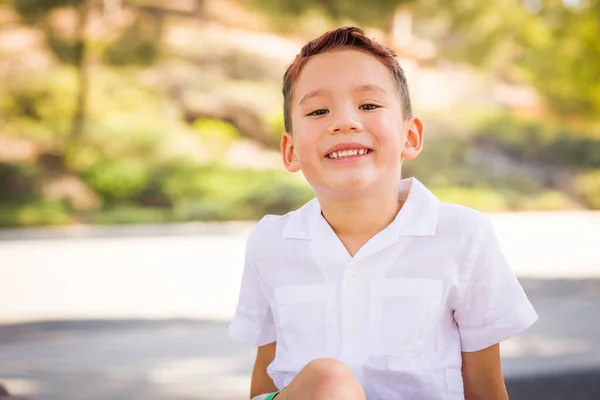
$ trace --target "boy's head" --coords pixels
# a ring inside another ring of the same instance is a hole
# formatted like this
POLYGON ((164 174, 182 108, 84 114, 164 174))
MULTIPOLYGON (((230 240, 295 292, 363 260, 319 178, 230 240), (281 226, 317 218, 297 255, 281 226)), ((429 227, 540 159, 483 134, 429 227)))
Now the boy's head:
POLYGON ((309 59, 315 55, 342 48, 350 48, 366 52, 375 57, 388 68, 392 76, 402 103, 402 113, 406 119, 412 116, 411 102, 406 77, 397 59, 394 51, 367 37, 361 29, 356 27, 344 27, 326 33, 306 44, 284 74, 282 91, 284 99, 284 122, 286 132, 292 133, 292 120, 291 116, 292 100, 294 93, 294 86, 303 68, 309 59))
POLYGON ((286 131, 281 137, 281 147, 284 164, 291 172, 302 171, 318 197, 329 196, 354 196, 358 193, 387 191, 399 184, 403 159, 416 157, 421 150, 423 129, 421 120, 412 114, 406 79, 392 51, 366 37, 359 28, 346 27, 325 34, 305 46, 285 74, 283 87, 286 131))

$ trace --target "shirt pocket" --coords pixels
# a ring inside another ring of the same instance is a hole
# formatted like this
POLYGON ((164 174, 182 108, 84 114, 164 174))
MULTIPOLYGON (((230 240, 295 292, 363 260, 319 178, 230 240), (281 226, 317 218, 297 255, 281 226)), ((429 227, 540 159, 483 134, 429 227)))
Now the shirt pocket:
POLYGON ((441 280, 425 278, 383 278, 372 281, 371 287, 369 323, 369 330, 371 349, 371 354, 378 356, 388 356, 400 358, 416 357, 423 351, 424 345, 430 341, 433 330, 433 326, 441 301, 443 284, 441 280))
POLYGON ((291 285, 274 288, 274 295, 276 306, 279 337, 278 338, 278 347, 283 344, 290 358, 302 364, 317 358, 332 357, 332 338, 335 320, 334 314, 335 300, 335 286, 331 284, 316 284, 314 285, 291 285))

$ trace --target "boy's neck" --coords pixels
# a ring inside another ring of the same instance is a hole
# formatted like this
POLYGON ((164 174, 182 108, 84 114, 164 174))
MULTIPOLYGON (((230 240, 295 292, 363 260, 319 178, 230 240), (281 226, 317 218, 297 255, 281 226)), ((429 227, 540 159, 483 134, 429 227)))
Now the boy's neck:
POLYGON ((340 198, 331 199, 321 198, 319 200, 323 216, 332 228, 351 256, 355 255, 362 246, 368 242, 371 238, 384 229, 393 221, 404 202, 399 200, 397 190, 392 187, 382 193, 376 192, 354 197, 340 199, 340 198))

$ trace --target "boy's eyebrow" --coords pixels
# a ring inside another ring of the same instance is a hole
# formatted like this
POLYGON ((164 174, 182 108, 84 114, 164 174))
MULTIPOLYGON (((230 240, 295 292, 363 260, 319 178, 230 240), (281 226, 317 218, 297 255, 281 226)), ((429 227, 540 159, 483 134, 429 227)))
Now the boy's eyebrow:
POLYGON ((365 84, 367 85, 362 85, 355 88, 355 91, 378 91, 385 95, 387 93, 384 89, 379 86, 375 84, 365 84))
MULTIPOLYGON (((376 91, 380 92, 385 95, 387 95, 387 93, 384 89, 379 86, 375 84, 368 84, 364 85, 361 85, 354 88, 354 91, 376 91)), ((310 92, 303 96, 299 103, 301 105, 308 100, 314 97, 320 96, 326 93, 327 91, 322 89, 318 89, 310 92)))
POLYGON ((299 105, 301 105, 308 100, 314 97, 320 96, 321 95, 325 93, 325 90, 321 89, 317 89, 319 90, 312 91, 303 96, 299 103, 299 105))

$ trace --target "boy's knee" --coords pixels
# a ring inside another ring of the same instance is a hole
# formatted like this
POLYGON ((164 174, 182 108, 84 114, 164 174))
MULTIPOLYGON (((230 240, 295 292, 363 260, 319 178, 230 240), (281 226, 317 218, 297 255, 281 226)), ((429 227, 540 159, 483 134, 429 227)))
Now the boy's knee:
POLYGON ((305 368, 305 372, 310 375, 311 382, 315 391, 326 398, 336 398, 346 392, 362 392, 362 389, 348 366, 343 363, 333 359, 322 358, 314 360, 308 363, 305 368))
POLYGON ((324 377, 328 379, 344 379, 353 378, 352 372, 347 365, 337 360, 329 358, 319 358, 311 361, 306 365, 304 369, 316 375, 324 377))

